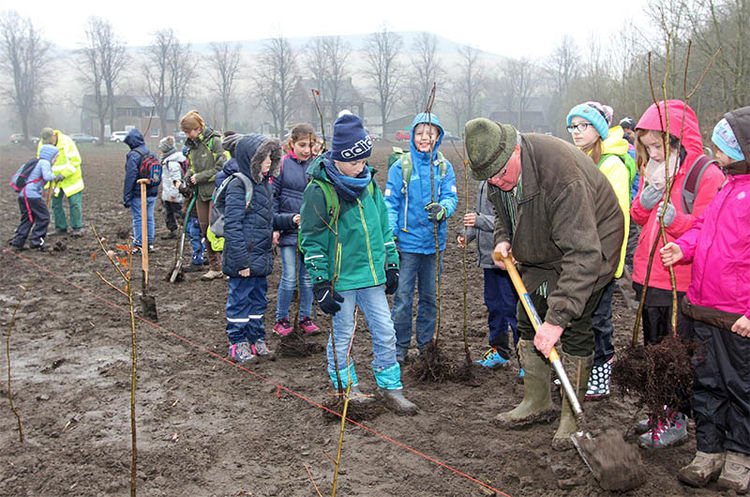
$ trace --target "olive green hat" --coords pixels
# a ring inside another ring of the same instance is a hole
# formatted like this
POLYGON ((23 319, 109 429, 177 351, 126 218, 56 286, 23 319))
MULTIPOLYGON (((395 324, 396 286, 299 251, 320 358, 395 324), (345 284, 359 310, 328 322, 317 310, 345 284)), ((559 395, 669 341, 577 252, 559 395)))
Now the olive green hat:
POLYGON ((43 144, 52 144, 53 142, 54 131, 52 128, 46 127, 41 130, 40 137, 41 139, 43 144))
POLYGON ((480 181, 488 179, 495 175, 509 160, 517 143, 517 130, 511 125, 498 123, 485 118, 476 118, 466 123, 465 132, 466 148, 473 179, 480 181))

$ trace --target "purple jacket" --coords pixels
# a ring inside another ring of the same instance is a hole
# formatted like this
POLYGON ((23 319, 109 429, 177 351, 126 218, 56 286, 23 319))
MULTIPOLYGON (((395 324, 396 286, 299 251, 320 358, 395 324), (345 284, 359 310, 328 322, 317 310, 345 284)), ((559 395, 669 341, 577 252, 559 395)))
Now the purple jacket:
POLYGON ((676 241, 684 253, 684 262, 692 262, 692 279, 686 294, 691 303, 728 312, 743 314, 750 319, 750 235, 750 174, 729 176, 726 185, 718 192, 701 217, 697 219, 691 229, 676 241))

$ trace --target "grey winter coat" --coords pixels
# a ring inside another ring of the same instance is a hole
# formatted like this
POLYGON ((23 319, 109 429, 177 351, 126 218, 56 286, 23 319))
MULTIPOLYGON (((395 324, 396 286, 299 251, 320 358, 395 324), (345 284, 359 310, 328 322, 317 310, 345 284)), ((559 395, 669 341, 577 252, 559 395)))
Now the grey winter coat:
POLYGON ((475 225, 466 230, 466 242, 467 244, 477 238, 477 265, 483 269, 492 269, 498 267, 493 263, 492 254, 495 246, 494 239, 494 235, 495 211, 492 203, 487 196, 488 185, 486 181, 482 181, 477 192, 475 208, 476 216, 475 225))

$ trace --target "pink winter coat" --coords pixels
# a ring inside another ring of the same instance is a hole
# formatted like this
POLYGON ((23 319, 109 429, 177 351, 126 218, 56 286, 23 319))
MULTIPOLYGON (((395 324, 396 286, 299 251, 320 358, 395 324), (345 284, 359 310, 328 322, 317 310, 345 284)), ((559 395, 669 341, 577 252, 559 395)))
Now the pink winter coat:
MULTIPOLYGON (((679 137, 682 132, 682 145, 688 154, 679 166, 671 192, 670 199, 676 210, 676 217, 672 224, 666 228, 667 242, 674 241, 691 228, 713 198, 724 180, 724 175, 717 166, 712 165, 707 168, 700 181, 694 202, 692 215, 685 213, 682 208, 682 192, 688 169, 703 152, 703 147, 697 117, 692 109, 680 100, 667 100, 670 134, 679 137)), ((634 256, 633 281, 639 284, 644 284, 649 256, 654 242, 658 240, 657 251, 654 257, 648 286, 665 290, 672 290, 668 269, 663 266, 658 255, 663 243, 659 235, 658 207, 648 210, 640 204, 640 194, 643 189, 644 178, 642 174, 639 186, 639 191, 631 205, 630 213, 632 221, 643 227, 634 256)), ((664 126, 660 122, 658 108, 655 103, 645 111, 635 129, 662 131, 664 126)), ((682 292, 687 291, 691 278, 691 264, 680 264, 674 266, 677 291, 682 292)), ((660 104, 662 122, 666 122, 663 100, 660 104)))
MULTIPOLYGON (((750 174, 729 177, 726 184, 709 205, 703 214, 694 224, 692 228, 676 241, 684 253, 683 261, 692 262, 692 280, 687 291, 687 296, 691 303, 732 313, 743 314, 750 319, 750 174)), ((686 265, 680 261, 675 267, 686 265)))

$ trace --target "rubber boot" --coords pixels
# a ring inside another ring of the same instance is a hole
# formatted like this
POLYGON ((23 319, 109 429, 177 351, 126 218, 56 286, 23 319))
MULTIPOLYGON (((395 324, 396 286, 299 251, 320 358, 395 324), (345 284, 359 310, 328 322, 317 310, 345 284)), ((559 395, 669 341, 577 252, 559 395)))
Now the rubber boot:
POLYGON ((400 416, 411 416, 417 414, 418 408, 415 404, 404 397, 402 388, 394 389, 386 389, 378 387, 378 392, 381 398, 384 402, 389 410, 400 416))
MULTIPOLYGON (((582 404, 587 387, 588 380, 593 362, 593 353, 588 356, 573 356, 561 351, 560 355, 563 367, 568 377, 580 404, 582 404)), ((574 447, 570 436, 578 430, 575 414, 568 399, 566 394, 561 387, 562 405, 560 423, 552 441, 552 447, 557 450, 564 450, 574 447)))
POLYGON ((535 348, 531 340, 519 340, 517 347, 524 372, 523 380, 524 386, 524 396, 520 404, 513 410, 499 414, 495 419, 495 423, 501 427, 512 428, 524 426, 535 423, 549 421, 554 417, 555 411, 551 398, 550 385, 550 367, 548 362, 535 348))

